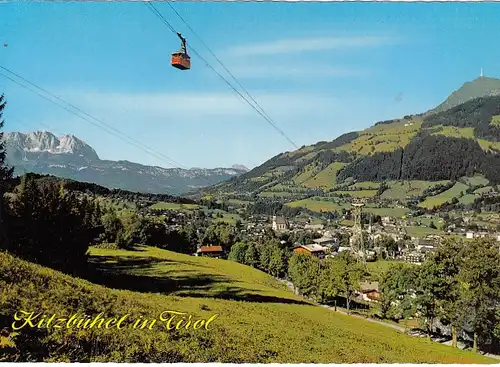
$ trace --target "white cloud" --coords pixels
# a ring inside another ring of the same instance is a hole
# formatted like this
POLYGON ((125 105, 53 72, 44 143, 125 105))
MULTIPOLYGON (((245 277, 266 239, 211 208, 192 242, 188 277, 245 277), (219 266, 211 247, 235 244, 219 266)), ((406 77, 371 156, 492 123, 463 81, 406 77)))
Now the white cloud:
MULTIPOLYGON (((187 124, 198 121, 205 121, 209 118, 223 117, 223 121, 235 123, 253 118, 262 118, 258 113, 236 94, 229 93, 119 93, 85 92, 72 93, 59 93, 65 95, 66 100, 73 101, 84 110, 115 117, 138 117, 156 120, 170 121, 174 119, 187 124)), ((280 118, 293 118, 323 111, 332 111, 333 106, 337 104, 337 99, 319 94, 291 93, 252 93, 252 96, 267 113, 274 119, 274 115, 280 118)), ((250 101, 250 97, 244 96, 250 101)))
POLYGON ((232 74, 239 78, 286 78, 290 77, 295 78, 335 78, 368 76, 372 71, 366 69, 346 68, 338 67, 318 66, 314 64, 310 66, 275 66, 251 65, 231 67, 232 74))
POLYGON ((392 37, 376 36, 345 36, 341 37, 323 37, 307 38, 285 39, 266 42, 243 45, 230 48, 226 53, 235 56, 271 55, 275 54, 296 53, 310 51, 323 51, 335 49, 352 48, 360 48, 381 46, 393 43, 396 39, 392 37))
MULTIPOLYGON (((195 92, 174 93, 110 92, 81 89, 59 89, 52 92, 65 100, 117 129, 122 133, 164 154, 185 166, 226 166, 236 163, 255 165, 282 151, 293 150, 293 146, 254 110, 229 91, 225 93, 195 92)), ((352 110, 343 95, 341 100, 324 94, 301 92, 276 93, 251 91, 252 95, 282 131, 300 147, 304 142, 334 139, 338 128, 349 122, 346 112, 352 110)), ((153 158, 141 149, 130 145, 114 134, 109 134, 101 129, 66 113, 61 116, 54 116, 54 108, 38 115, 60 131, 70 132, 90 144, 98 153, 101 159, 123 159, 168 167, 169 162, 153 158)))

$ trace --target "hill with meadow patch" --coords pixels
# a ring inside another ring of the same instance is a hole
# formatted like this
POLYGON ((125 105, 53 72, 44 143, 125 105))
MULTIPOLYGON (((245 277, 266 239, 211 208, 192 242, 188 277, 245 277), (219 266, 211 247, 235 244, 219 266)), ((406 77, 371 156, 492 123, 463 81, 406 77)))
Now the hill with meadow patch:
POLYGON ((425 199, 422 194, 438 190, 440 185, 462 184, 461 196, 469 195, 467 202, 472 202, 480 196, 474 196, 474 190, 490 186, 494 192, 500 181, 500 99, 494 87, 500 80, 489 78, 479 78, 466 84, 435 109, 419 115, 408 115, 403 118, 379 122, 367 129, 344 134, 329 143, 324 141, 289 152, 279 154, 249 172, 201 191, 204 195, 226 196, 249 200, 272 198, 288 201, 318 197, 340 197, 369 199, 376 197, 395 200, 425 199))

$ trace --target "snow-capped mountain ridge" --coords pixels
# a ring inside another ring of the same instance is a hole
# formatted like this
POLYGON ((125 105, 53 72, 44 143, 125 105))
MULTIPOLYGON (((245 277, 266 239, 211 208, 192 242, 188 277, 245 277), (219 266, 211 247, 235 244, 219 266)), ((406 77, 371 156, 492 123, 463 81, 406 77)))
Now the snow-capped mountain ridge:
POLYGON ((65 135, 58 138, 52 133, 45 131, 35 131, 37 132, 24 133, 16 132, 4 134, 4 139, 8 145, 12 145, 23 151, 33 153, 41 153, 46 152, 52 154, 77 154, 89 160, 100 159, 93 148, 83 141, 72 135, 65 135))
POLYGON ((125 190, 156 193, 180 194, 195 188, 209 186, 242 174, 247 170, 238 169, 236 165, 231 168, 216 168, 212 169, 196 168, 191 169, 171 168, 165 168, 157 166, 148 166, 124 160, 115 161, 101 160, 94 149, 82 140, 72 135, 66 135, 58 137, 48 131, 37 131, 28 133, 13 132, 4 134, 7 151, 7 163, 15 168, 15 173, 20 174, 31 172, 47 174, 94 183, 112 188, 120 188, 125 190))

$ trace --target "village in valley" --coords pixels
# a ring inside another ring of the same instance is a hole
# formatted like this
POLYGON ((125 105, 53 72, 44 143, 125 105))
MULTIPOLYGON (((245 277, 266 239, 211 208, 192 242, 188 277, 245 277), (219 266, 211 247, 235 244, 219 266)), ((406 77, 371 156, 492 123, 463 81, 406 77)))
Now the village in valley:
MULTIPOLYGON (((491 239, 498 242, 498 248, 500 253, 500 218, 493 218, 491 224, 479 227, 473 223, 479 218, 473 211, 452 219, 447 213, 428 214, 412 217, 411 213, 401 217, 377 216, 363 211, 364 200, 357 200, 352 203, 350 210, 334 215, 335 219, 318 219, 317 215, 298 215, 294 217, 285 217, 281 215, 246 214, 244 209, 229 205, 223 206, 226 211, 218 209, 207 215, 202 214, 203 219, 210 222, 214 219, 220 223, 233 223, 239 240, 250 241, 260 240, 270 235, 279 239, 282 246, 290 248, 292 253, 303 254, 320 259, 333 258, 343 252, 352 254, 371 269, 376 269, 375 274, 384 270, 392 264, 401 263, 420 265, 434 252, 446 238, 461 238, 467 240, 482 238, 491 239), (413 231, 418 230, 420 235, 407 231, 408 226, 413 231), (441 226, 441 231, 436 230, 436 223, 441 226), (243 223, 241 217, 247 218, 243 223)), ((165 221, 165 226, 170 230, 178 230, 184 225, 191 225, 195 220, 196 215, 183 211, 153 209, 147 208, 148 215, 161 216, 165 221)), ((216 242, 197 243, 196 250, 192 255, 226 259, 230 253, 225 246, 216 242)), ((380 296, 379 281, 361 281, 357 295, 360 300, 377 303, 380 296)), ((197 233, 201 235, 201 229, 199 221, 197 233)), ((221 202, 212 200, 211 203, 221 202)), ((489 191, 488 198, 492 195, 489 191)))
POLYGON ((324 2, 154 2, 69 2, 47 5, 42 2, 0 2, 1 63, 0 68, 0 362, 311 364, 383 363, 456 364, 497 363, 500 359, 500 92, 498 4, 368 4, 324 2), (52 326, 52 314, 67 322, 65 327, 52 326))

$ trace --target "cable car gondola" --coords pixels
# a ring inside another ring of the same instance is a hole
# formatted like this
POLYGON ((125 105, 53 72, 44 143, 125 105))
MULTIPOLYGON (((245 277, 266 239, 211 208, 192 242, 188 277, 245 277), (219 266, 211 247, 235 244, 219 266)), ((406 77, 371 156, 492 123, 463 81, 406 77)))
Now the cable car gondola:
POLYGON ((186 43, 186 39, 182 37, 180 33, 177 33, 177 34, 181 41, 181 49, 178 51, 172 53, 171 58, 171 65, 176 68, 182 70, 189 70, 191 65, 190 58, 190 57, 187 52, 186 43))

